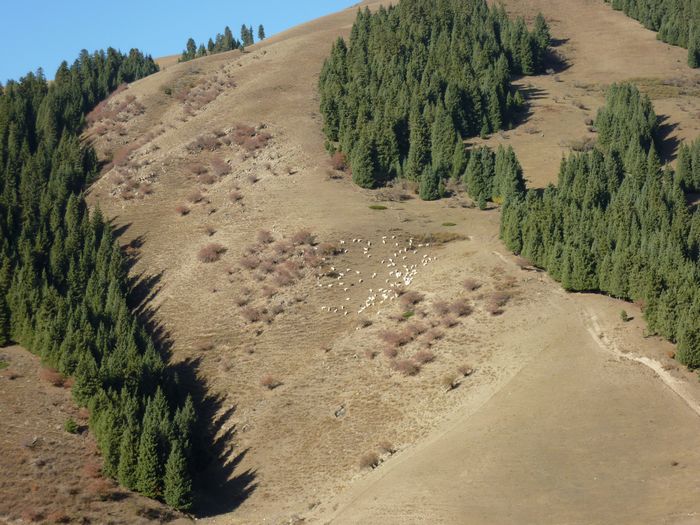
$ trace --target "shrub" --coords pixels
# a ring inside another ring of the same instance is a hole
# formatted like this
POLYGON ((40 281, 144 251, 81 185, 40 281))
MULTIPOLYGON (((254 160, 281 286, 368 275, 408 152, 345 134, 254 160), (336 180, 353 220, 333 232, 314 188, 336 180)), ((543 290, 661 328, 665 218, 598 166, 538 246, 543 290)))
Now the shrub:
POLYGON ((467 300, 463 299, 457 299, 450 304, 449 307, 450 312, 459 317, 463 317, 467 316, 471 314, 473 310, 470 304, 467 300))
POLYGON ((340 253, 340 251, 337 245, 327 242, 325 242, 320 244, 317 248, 318 252, 319 253, 324 256, 332 256, 336 255, 340 253))
POLYGON ((77 434, 79 429, 79 427, 77 423, 71 418, 69 418, 65 420, 64 425, 64 430, 69 433, 72 434, 77 434))
POLYGON ((414 376, 419 373, 421 368, 419 364, 411 360, 399 360, 394 362, 393 367, 395 370, 407 376, 414 376))
POLYGON ((465 280, 462 282, 464 288, 468 291, 473 291, 477 290, 481 287, 481 283, 480 283, 474 279, 469 278, 465 280))
POLYGON ((194 190, 187 195, 187 200, 192 203, 195 204, 200 202, 203 200, 203 196, 201 192, 198 190, 194 190))
POLYGON ((424 295, 419 292, 415 291, 407 291, 401 295, 400 302, 406 308, 417 305, 419 303, 424 299, 424 295))
POLYGON ((102 478, 98 478, 92 480, 87 487, 87 493, 93 497, 103 501, 110 499, 112 495, 112 483, 106 479, 102 478))
POLYGON ((386 206, 382 205, 370 205, 369 208, 376 211, 381 211, 389 209, 386 206))
POLYGON ((261 261, 257 256, 252 255, 248 255, 241 258, 239 262, 244 269, 251 270, 257 269, 260 265, 261 261))
POLYGON ((243 308, 241 314, 244 319, 249 323, 255 323, 261 320, 262 316, 261 312, 256 308, 248 306, 243 308))
POLYGON ((371 360, 375 358, 377 355, 378 354, 376 350, 372 349, 366 349, 365 352, 364 351, 366 357, 371 360))
POLYGON ((381 453, 392 455, 396 452, 396 447, 395 447, 388 441, 384 440, 384 441, 379 442, 378 447, 381 453))
POLYGON ((389 346, 384 348, 383 353, 387 358, 391 359, 395 358, 398 354, 398 350, 394 347, 393 346, 389 346))
POLYGON ((231 168, 229 164, 222 159, 218 157, 214 157, 211 161, 211 166, 213 174, 218 177, 222 177, 231 173, 231 168))
POLYGON ((203 228, 204 233, 208 236, 212 236, 218 231, 211 225, 205 225, 203 228))
POLYGON ((274 282, 279 286, 288 286, 294 282, 294 276, 286 269, 281 267, 277 267, 275 271, 274 282))
POLYGON ((41 368, 39 371, 39 375, 40 379, 47 382, 53 386, 60 387, 64 385, 65 379, 59 372, 54 369, 50 368, 41 368))
POLYGON ((449 373, 444 376, 442 380, 442 384, 446 389, 448 391, 454 390, 459 384, 459 377, 453 373, 449 373))
POLYGON ((622 321, 623 322, 627 322, 631 319, 630 318, 627 312, 624 309, 620 311, 620 318, 622 321))
POLYGON ((379 338, 386 343, 391 346, 396 347, 402 346, 408 343, 412 340, 411 334, 407 331, 403 330, 401 331, 385 330, 379 333, 379 338))
POLYGON ((361 469, 373 469, 377 467, 380 463, 380 459, 378 455, 374 452, 370 452, 363 455, 360 459, 359 465, 361 469))
POLYGON ((294 234, 290 240, 296 245, 313 245, 315 241, 314 235, 310 231, 306 229, 302 229, 294 234))
POLYGON ((216 176, 215 175, 208 173, 204 173, 206 174, 203 174, 198 177, 198 181, 202 184, 209 185, 216 183, 218 180, 216 176))
POLYGON ((430 328, 426 333, 424 337, 425 344, 431 345, 435 341, 442 339, 444 337, 444 333, 440 330, 436 328, 430 328))
POLYGON ((339 151, 334 153, 331 159, 331 164, 333 168, 338 171, 345 171, 347 167, 347 158, 345 154, 339 151))
POLYGON ((210 244, 203 246, 198 253, 198 257, 201 262, 206 263, 211 263, 215 262, 219 260, 221 255, 226 251, 225 247, 220 244, 216 243, 210 243, 210 244))
POLYGON ((190 210, 187 206, 183 205, 180 205, 176 206, 175 211, 181 216, 185 216, 189 214, 190 210))
POLYGON ((463 364, 459 366, 458 366, 457 370, 462 376, 467 377, 473 374, 475 369, 471 366, 467 364, 463 364))
POLYGON ((243 198, 243 196, 241 192, 237 190, 233 190, 229 195, 230 200, 235 203, 240 202, 243 198))
POLYGON ((430 363, 434 361, 436 357, 434 353, 428 350, 420 350, 413 356, 413 360, 418 364, 422 365, 430 363))
POLYGON ((266 230, 260 230, 257 234, 257 241, 262 244, 270 244, 274 242, 274 237, 270 231, 266 230))
POLYGON ((503 311, 503 307, 507 304, 511 297, 511 293, 500 291, 498 292, 494 292, 489 299, 486 306, 486 310, 493 315, 500 315, 503 311))
POLYGON ((189 168, 192 173, 196 175, 202 175, 208 172, 208 170, 206 166, 200 162, 195 162, 191 164, 190 164, 189 168))
POLYGON ((262 376, 260 382, 261 386, 269 390, 273 390, 283 384, 273 376, 269 374, 262 376))
POLYGON ((458 323, 457 319, 452 315, 451 314, 446 316, 441 321, 443 326, 447 328, 451 328, 457 325, 458 323))

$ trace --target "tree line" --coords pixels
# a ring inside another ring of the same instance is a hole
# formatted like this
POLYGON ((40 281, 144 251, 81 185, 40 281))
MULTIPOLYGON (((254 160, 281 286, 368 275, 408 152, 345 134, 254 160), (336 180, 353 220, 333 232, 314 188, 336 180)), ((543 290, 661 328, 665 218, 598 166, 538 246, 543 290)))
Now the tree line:
POLYGON ((614 9, 622 11, 629 16, 639 21, 648 29, 658 32, 657 37, 664 42, 683 47, 688 50, 688 65, 693 68, 700 67, 700 4, 695 0, 606 0, 614 9))
POLYGON ((557 186, 512 193, 506 200, 502 211, 501 236, 510 250, 522 255, 546 270, 568 290, 598 292, 641 303, 650 332, 678 343, 677 357, 680 362, 691 367, 700 367, 700 209, 689 208, 684 190, 697 190, 700 154, 698 142, 681 147, 677 172, 661 167, 655 144, 658 139, 657 118, 649 99, 630 84, 612 85, 607 94, 606 105, 598 113, 595 124, 599 132, 598 146, 591 152, 572 155, 562 161, 557 186))
MULTIPOLYGON (((240 35, 240 40, 235 38, 229 26, 226 26, 223 34, 219 33, 216 35, 215 39, 209 38, 207 44, 202 43, 198 46, 193 38, 189 38, 178 62, 183 62, 209 55, 237 49, 243 49, 254 44, 254 37, 253 26, 242 25, 240 35)), ((258 40, 263 41, 266 37, 265 30, 263 25, 258 25, 258 40)))
POLYGON ((111 49, 90 54, 84 50, 72 65, 62 62, 52 83, 47 81, 40 70, 8 83, 0 92, 0 345, 15 342, 41 356, 43 362, 75 380, 72 393, 78 405, 89 407, 89 423, 104 458, 103 473, 118 480, 123 486, 165 501, 175 508, 188 509, 192 502, 192 430, 197 421, 192 399, 183 397, 175 374, 169 369, 148 332, 129 308, 127 268, 113 231, 98 209, 89 212, 82 192, 97 175, 99 167, 95 152, 78 138, 87 112, 124 82, 135 80, 159 70, 151 58, 134 49, 127 55, 111 49))
POLYGON ((486 135, 512 124, 524 102, 522 95, 510 87, 511 75, 530 75, 543 70, 550 39, 549 28, 540 14, 530 31, 521 17, 511 21, 502 6, 490 8, 484 0, 403 0, 397 5, 371 13, 369 9, 359 10, 348 41, 337 39, 322 69, 319 88, 328 151, 340 151, 348 158, 354 181, 362 187, 372 188, 398 177, 420 182, 422 198, 437 199, 442 182, 467 163, 462 139, 477 135, 486 135))

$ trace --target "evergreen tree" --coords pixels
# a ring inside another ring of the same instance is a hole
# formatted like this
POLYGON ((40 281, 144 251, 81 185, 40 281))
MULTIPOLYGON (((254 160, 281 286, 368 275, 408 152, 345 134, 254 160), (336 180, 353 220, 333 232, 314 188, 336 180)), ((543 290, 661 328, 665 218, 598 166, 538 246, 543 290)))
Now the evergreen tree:
POLYGON ((140 438, 138 453, 138 459, 136 471, 136 487, 139 492, 151 498, 159 498, 162 494, 162 464, 159 455, 159 443, 157 429, 157 423, 152 421, 144 421, 144 426, 140 438))
POLYGON ((438 172, 430 166, 427 166, 422 174, 420 182, 419 195, 421 199, 427 201, 439 199, 441 195, 439 187, 441 181, 438 172))
POLYGON ((261 41, 265 39, 266 37, 265 31, 263 26, 261 23, 258 27, 258 40, 261 41))
POLYGON ((164 499, 167 504, 176 509, 184 511, 190 510, 192 506, 192 484, 188 470, 183 447, 179 441, 175 440, 171 445, 171 450, 165 467, 164 488, 164 499))
POLYGON ((373 142, 369 137, 367 132, 363 132, 360 140, 354 150, 351 165, 353 181, 358 185, 364 188, 372 188, 376 185, 377 177, 373 142))

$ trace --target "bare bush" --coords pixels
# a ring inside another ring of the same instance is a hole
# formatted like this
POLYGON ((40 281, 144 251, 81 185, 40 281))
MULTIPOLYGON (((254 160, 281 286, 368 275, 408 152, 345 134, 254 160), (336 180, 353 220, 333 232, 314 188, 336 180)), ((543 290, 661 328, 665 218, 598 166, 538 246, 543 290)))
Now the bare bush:
POLYGON ((421 302, 424 298, 424 295, 419 292, 415 291, 407 291, 401 296, 400 301, 401 305, 406 308, 414 306, 421 302))
POLYGON ((244 269, 251 270, 257 269, 260 265, 261 261, 259 257, 252 255, 248 255, 241 258, 239 262, 244 269))
POLYGON ((208 236, 212 236, 218 231, 211 225, 205 225, 203 228, 203 232, 208 236))
POLYGON ((480 283, 474 279, 469 278, 467 279, 462 282, 464 288, 468 291, 475 291, 477 290, 481 287, 481 283, 480 283))
POLYGON ((493 292, 489 298, 486 305, 486 310, 493 315, 499 315, 503 313, 503 309, 507 304, 511 298, 511 294, 503 291, 493 292))
POLYGON ((260 383, 263 387, 269 390, 273 390, 283 384, 273 376, 268 373, 261 378, 260 383))
POLYGON ((399 331, 391 330, 384 330, 379 333, 380 339, 389 345, 395 347, 403 346, 412 341, 412 337, 409 331, 403 330, 399 331))
POLYGON ((380 459, 378 455, 374 452, 368 452, 361 457, 359 463, 359 467, 362 469, 373 469, 377 467, 380 463, 380 459))
POLYGON ((467 377, 473 374, 475 369, 471 366, 467 364, 463 364, 459 366, 458 366, 457 370, 462 376, 467 377))
POLYGON ((274 242, 274 237, 270 231, 266 230, 259 230, 256 237, 257 237, 257 241, 261 244, 270 244, 274 242))
POLYGON ((464 317, 469 315, 472 313, 473 309, 470 303, 465 299, 457 299, 451 303, 450 302, 449 308, 450 312, 459 317, 464 317))
POLYGON ((203 174, 198 177, 198 181, 202 184, 208 185, 212 185, 218 181, 218 178, 214 175, 210 173, 206 173, 204 174, 203 174))
POLYGON ((324 256, 332 256, 337 255, 341 252, 337 245, 333 244, 329 242, 325 242, 320 244, 317 248, 318 253, 324 256))
POLYGON ((308 229, 303 229, 292 235, 291 241, 296 245, 312 245, 315 241, 315 237, 308 229))
POLYGON ((239 307, 243 307, 249 304, 250 300, 250 298, 245 296, 246 295, 241 295, 234 298, 234 303, 239 307))
POLYGON ((388 346, 383 349, 383 353, 387 358, 391 359, 395 358, 398 354, 398 350, 394 347, 392 346, 388 346))
POLYGON ((198 190, 192 190, 187 196, 187 200, 192 203, 194 204, 202 202, 204 198, 202 193, 198 190))
POLYGON ((231 173, 231 166, 226 162, 222 159, 218 157, 214 157, 211 161, 211 169, 213 174, 217 177, 222 177, 231 173))
POLYGON ((198 253, 198 258, 201 262, 206 263, 212 263, 218 261, 223 253, 226 251, 226 248, 220 244, 216 243, 211 243, 206 245, 201 248, 198 253))
POLYGON ((433 308, 434 310, 437 315, 442 316, 447 315, 450 311, 450 306, 448 302, 440 300, 442 301, 437 301, 433 303, 433 308))
POLYGON ((449 373, 444 376, 442 380, 442 384, 447 391, 453 390, 459 386, 459 376, 453 373, 449 373))
POLYGON ((60 387, 64 385, 65 379, 62 374, 55 370, 56 369, 46 367, 39 370, 39 378, 44 381, 56 387, 60 387))
POLYGON ((393 369, 407 376, 415 376, 420 372, 421 366, 417 363, 411 360, 404 359, 393 362, 393 369))
POLYGON ((420 350, 413 356, 413 360, 418 364, 422 365, 430 363, 434 361, 436 357, 434 353, 428 350, 420 350))
POLYGON ((444 332, 436 328, 430 328, 426 333, 423 339, 426 344, 430 345, 444 337, 444 332))
POLYGON ((243 196, 241 192, 237 190, 233 190, 229 195, 230 200, 235 203, 240 202, 243 198, 243 196))
POLYGON ((345 154, 339 151, 334 153, 331 159, 331 165, 334 170, 341 171, 345 171, 348 165, 347 162, 347 158, 345 154))
POLYGON ((256 308, 249 306, 247 306, 242 309, 241 314, 244 319, 249 323, 255 323, 260 321, 262 316, 261 311, 256 308))
POLYGON ((191 172, 195 175, 201 175, 208 172, 208 169, 203 163, 199 162, 194 162, 190 164, 189 168, 191 172))
POLYGON ((458 321, 456 317, 452 315, 446 315, 441 321, 442 325, 446 328, 451 328, 457 325, 458 321))

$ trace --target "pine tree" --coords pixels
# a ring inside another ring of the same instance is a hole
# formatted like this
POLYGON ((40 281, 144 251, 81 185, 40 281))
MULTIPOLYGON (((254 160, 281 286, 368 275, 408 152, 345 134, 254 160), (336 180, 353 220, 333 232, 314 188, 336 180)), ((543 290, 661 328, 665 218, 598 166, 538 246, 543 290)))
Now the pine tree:
POLYGON ((137 468, 139 457, 139 428, 134 424, 130 424, 125 429, 122 436, 119 452, 119 460, 117 472, 117 478, 120 484, 125 487, 132 490, 137 488, 139 481, 139 475, 137 468))
POLYGON ((265 30, 262 24, 260 24, 258 28, 258 40, 261 41, 265 39, 266 37, 265 30))
POLYGON ((428 128, 423 115, 417 107, 414 107, 411 116, 410 126, 409 151, 404 175, 410 180, 420 180, 423 173, 430 160, 430 140, 428 132, 428 128))
POLYGON ((427 166, 422 174, 420 182, 419 195, 422 200, 430 201, 431 200, 436 200, 440 198, 440 192, 439 188, 440 182, 440 177, 436 170, 430 166, 427 166))
POLYGON ((376 184, 377 180, 376 167, 374 155, 374 146, 366 131, 361 134, 360 140, 354 149, 351 164, 353 181, 358 185, 364 188, 373 188, 376 184))
POLYGON ((149 421, 144 421, 144 426, 140 438, 138 453, 138 461, 136 471, 136 487, 138 491, 148 497, 157 498, 162 494, 162 470, 158 450, 159 443, 156 423, 149 421))
POLYGON ((171 443, 171 449, 165 469, 164 486, 164 499, 167 504, 176 509, 183 511, 191 510, 192 504, 192 484, 188 469, 182 444, 177 439, 171 443))

